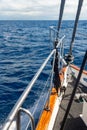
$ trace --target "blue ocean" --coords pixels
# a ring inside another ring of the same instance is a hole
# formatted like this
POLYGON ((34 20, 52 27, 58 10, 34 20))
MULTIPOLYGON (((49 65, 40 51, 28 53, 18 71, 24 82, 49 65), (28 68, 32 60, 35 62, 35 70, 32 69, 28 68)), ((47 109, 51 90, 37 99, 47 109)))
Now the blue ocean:
MULTIPOLYGON (((3 123, 11 110, 16 102, 35 74, 40 67, 43 62, 47 57, 50 53, 53 47, 53 45, 50 40, 49 33, 49 26, 57 26, 57 21, 0 21, 0 127, 1 129, 3 123)), ((79 22, 75 39, 73 47, 73 54, 75 59, 73 63, 80 67, 82 62, 83 57, 87 48, 87 21, 79 21, 79 22)), ((31 92, 25 103, 22 105, 26 108, 28 108, 31 110, 39 99, 39 98, 41 91, 46 83, 46 79, 49 75, 51 69, 51 65, 50 62, 49 62, 36 83, 31 91, 31 92)), ((65 35, 64 46, 64 53, 68 53, 71 40, 74 23, 74 21, 63 21, 62 23, 60 32, 61 36, 65 35)), ((48 92, 45 88, 44 93, 48 92)), ((84 68, 87 69, 87 66, 84 68)))

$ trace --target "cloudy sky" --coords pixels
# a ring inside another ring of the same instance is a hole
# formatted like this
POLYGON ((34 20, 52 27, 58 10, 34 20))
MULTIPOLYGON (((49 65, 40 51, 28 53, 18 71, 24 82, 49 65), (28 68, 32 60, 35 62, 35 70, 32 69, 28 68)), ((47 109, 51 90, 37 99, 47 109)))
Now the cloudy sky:
MULTIPOLYGON (((0 0, 0 20, 54 20, 58 19, 59 11, 59 7, 61 0, 0 0)), ((77 10, 78 0, 66 0, 66 2, 65 6, 63 19, 65 20, 70 19, 70 20, 74 19, 75 15, 75 11, 77 10)), ((85 20, 83 19, 87 20, 87 0, 84 0, 84 1, 80 17, 80 19, 85 20)))

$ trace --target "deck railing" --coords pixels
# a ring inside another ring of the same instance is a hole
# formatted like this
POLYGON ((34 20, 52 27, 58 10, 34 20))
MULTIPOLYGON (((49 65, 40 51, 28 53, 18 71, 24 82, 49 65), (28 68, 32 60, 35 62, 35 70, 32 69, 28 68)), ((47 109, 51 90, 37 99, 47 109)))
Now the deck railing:
MULTIPOLYGON (((25 109, 26 108, 22 108, 21 109, 22 105, 29 94, 33 86, 40 75, 42 71, 45 67, 52 56, 55 55, 56 49, 53 49, 49 55, 39 69, 29 84, 22 94, 13 108, 11 112, 5 122, 4 126, 3 126, 2 130, 13 130, 12 125, 15 124, 15 127, 17 130, 20 130, 21 127, 20 126, 21 123, 20 122, 21 111, 25 113, 30 117, 32 124, 32 130, 36 129, 35 128, 34 119, 32 115, 29 110, 25 109), (14 122, 15 120, 15 123, 14 122)), ((61 50, 63 46, 63 42, 62 42, 65 36, 62 37, 62 38, 58 40, 57 48, 60 48, 59 59, 59 60, 63 62, 63 64, 66 64, 65 60, 63 58, 63 51, 61 51, 61 50)))

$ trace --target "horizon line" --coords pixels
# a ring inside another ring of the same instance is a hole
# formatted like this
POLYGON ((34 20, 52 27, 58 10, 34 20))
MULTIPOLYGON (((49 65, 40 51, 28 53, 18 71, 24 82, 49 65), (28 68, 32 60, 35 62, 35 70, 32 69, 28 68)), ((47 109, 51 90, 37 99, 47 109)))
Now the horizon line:
MULTIPOLYGON (((58 19, 54 20, 50 19, 43 19, 45 20, 41 19, 0 19, 0 21, 60 21, 58 19)), ((64 19, 66 20, 61 20, 64 21, 75 21, 75 19, 64 19)), ((87 19, 81 19, 78 21, 87 21, 87 19)))

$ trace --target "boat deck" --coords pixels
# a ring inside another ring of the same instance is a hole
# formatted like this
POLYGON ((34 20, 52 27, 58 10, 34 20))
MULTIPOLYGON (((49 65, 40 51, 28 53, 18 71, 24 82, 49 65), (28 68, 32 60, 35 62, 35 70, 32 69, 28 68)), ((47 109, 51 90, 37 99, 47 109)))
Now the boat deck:
MULTIPOLYGON (((83 104, 83 102, 76 98, 76 95, 75 97, 69 113, 65 126, 64 130, 87 130, 87 128, 85 124, 81 118, 80 119, 80 114, 82 114, 83 104)), ((73 88, 73 87, 75 83, 74 81, 75 81, 74 77, 70 77, 68 84, 68 86, 66 90, 65 95, 60 106, 59 112, 58 112, 54 126, 53 130, 60 130, 63 118, 66 111, 67 106, 69 102, 69 98, 70 99, 73 88)), ((76 93, 76 94, 81 93, 82 93, 81 88, 80 90, 78 86, 78 89, 76 93)), ((80 87, 82 87, 81 85, 80 83, 80 87)), ((86 96, 85 98, 87 98, 86 96)))

